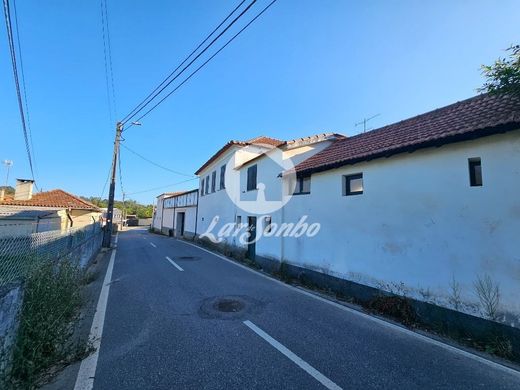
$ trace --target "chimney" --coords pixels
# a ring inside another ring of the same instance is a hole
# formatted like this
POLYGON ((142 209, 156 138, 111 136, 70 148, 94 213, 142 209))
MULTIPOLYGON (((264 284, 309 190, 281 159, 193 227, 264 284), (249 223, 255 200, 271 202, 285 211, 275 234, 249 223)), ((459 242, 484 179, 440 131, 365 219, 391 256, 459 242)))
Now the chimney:
POLYGON ((17 179, 16 181, 16 185, 14 197, 14 200, 29 200, 32 198, 33 186, 34 181, 33 180, 25 179, 17 179))

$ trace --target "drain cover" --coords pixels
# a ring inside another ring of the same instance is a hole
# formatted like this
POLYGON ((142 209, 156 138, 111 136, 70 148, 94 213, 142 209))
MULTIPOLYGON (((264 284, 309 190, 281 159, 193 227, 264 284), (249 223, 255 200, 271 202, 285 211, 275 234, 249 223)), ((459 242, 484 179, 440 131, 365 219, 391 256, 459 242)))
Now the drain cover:
POLYGON ((224 298, 217 300, 214 304, 214 308, 219 311, 224 312, 230 312, 235 313, 240 311, 245 308, 245 304, 241 301, 236 299, 232 299, 224 298))

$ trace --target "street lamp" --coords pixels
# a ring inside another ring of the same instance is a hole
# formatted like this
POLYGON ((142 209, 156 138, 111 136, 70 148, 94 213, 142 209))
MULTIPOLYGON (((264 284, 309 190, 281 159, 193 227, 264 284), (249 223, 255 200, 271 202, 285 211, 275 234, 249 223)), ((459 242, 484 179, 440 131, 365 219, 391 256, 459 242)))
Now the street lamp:
POLYGON ((13 164, 13 161, 11 160, 3 160, 3 163, 5 167, 6 165, 7 172, 6 176, 5 187, 9 186, 8 185, 8 181, 10 168, 13 164))

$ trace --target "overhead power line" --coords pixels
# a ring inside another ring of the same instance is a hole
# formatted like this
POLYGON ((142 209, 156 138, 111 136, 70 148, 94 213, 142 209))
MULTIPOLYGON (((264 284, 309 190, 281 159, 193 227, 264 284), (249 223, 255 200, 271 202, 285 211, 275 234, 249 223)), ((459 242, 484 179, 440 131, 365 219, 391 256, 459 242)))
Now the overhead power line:
POLYGON ((181 184, 193 181, 198 179, 198 177, 193 178, 189 179, 188 179, 174 183, 169 184, 153 188, 152 188, 146 190, 142 190, 134 192, 126 193, 126 195, 133 195, 138 194, 155 191, 161 189, 175 186, 181 184))
POLYGON ((125 117, 121 120, 124 121, 130 118, 137 110, 141 108, 143 104, 147 103, 148 99, 166 83, 175 73, 178 70, 198 51, 203 44, 207 42, 210 38, 241 6, 246 0, 242 0, 226 17, 217 27, 213 29, 197 47, 176 67, 158 86, 125 117))
POLYGON ((115 88, 113 72, 112 60, 111 45, 109 24, 107 6, 107 0, 100 0, 101 12, 102 35, 103 39, 105 73, 105 77, 107 93, 107 100, 110 119, 112 123, 117 116, 115 92, 115 88))
POLYGON ((24 70, 23 59, 20 40, 20 31, 18 21, 18 14, 16 5, 16 1, 13 1, 13 14, 14 14, 16 37, 18 50, 20 69, 21 78, 22 82, 24 103, 25 108, 25 112, 27 120, 27 125, 31 152, 33 159, 36 171, 38 171, 38 167, 36 161, 34 145, 33 141, 31 123, 29 109, 28 104, 27 91, 25 79, 25 74, 24 70))
MULTIPOLYGON (((166 95, 147 111, 136 120, 137 123, 146 116, 156 108, 175 92, 200 70, 207 64, 236 38, 255 21, 269 8, 278 0, 272 0, 267 6, 248 23, 241 29, 230 39, 217 51, 196 69, 178 85, 171 91, 166 95)), ((132 123, 127 129, 133 125, 132 123)))
POLYGON ((177 171, 164 166, 153 161, 149 159, 132 149, 122 143, 120 145, 127 150, 147 162, 157 167, 172 173, 183 176, 190 177, 194 177, 194 175, 192 174, 188 174, 177 171))
POLYGON ((186 71, 192 64, 214 44, 222 35, 226 33, 229 29, 234 24, 255 4, 257 0, 253 0, 250 4, 223 29, 211 42, 186 65, 170 80, 168 81, 148 99, 148 101, 144 104, 132 114, 125 117, 126 119, 122 120, 123 125, 125 124, 138 114, 147 106, 163 91, 172 83, 186 71))
POLYGON ((22 95, 20 85, 16 56, 16 51, 14 41, 10 11, 9 0, 3 0, 4 12, 8 40, 15 84, 19 109, 21 118, 23 132, 27 155, 29 163, 32 179, 35 180, 34 173, 33 162, 30 149, 30 145, 26 120, 23 103, 22 95))

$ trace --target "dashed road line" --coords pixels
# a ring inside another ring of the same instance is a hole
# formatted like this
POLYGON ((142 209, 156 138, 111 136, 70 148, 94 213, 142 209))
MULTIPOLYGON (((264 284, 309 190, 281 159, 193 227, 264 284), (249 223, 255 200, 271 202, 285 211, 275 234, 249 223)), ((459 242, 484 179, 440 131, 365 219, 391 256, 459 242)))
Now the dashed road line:
POLYGON ((180 271, 184 271, 183 268, 182 268, 177 264, 170 258, 167 256, 166 255, 166 259, 175 267, 180 271))
POLYGON ((152 247, 157 248, 157 246, 153 243, 150 242, 150 244, 152 247))
POLYGON ((342 388, 321 373, 313 367, 265 332, 250 321, 247 320, 242 322, 259 336, 284 355, 294 363, 305 371, 328 389, 331 390, 341 390, 342 388))

